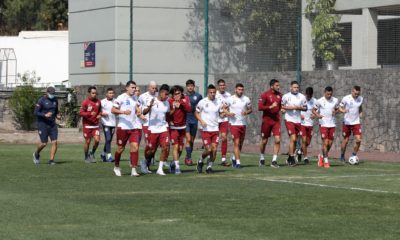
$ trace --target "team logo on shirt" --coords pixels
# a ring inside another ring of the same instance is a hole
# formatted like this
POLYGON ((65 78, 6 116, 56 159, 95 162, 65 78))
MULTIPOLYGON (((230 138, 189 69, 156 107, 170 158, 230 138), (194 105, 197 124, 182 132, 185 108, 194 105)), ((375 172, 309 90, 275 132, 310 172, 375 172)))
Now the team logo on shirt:
POLYGON ((92 111, 93 107, 90 105, 89 104, 87 111, 92 111))
POLYGON ((209 106, 208 102, 205 106, 207 109, 209 106))
POLYGON ((128 105, 130 105, 130 101, 128 100, 126 100, 125 104, 128 105))

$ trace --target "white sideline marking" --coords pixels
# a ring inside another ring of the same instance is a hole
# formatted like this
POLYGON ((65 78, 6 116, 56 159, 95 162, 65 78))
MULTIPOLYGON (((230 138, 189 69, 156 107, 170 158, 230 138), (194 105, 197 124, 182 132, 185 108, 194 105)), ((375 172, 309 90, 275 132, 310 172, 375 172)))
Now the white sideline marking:
POLYGON ((328 188, 340 189, 349 190, 363 191, 366 192, 381 193, 398 194, 400 193, 387 191, 379 190, 369 189, 353 187, 347 187, 335 186, 323 184, 319 184, 311 183, 301 182, 286 180, 282 180, 263 178, 258 178, 256 179, 265 181, 272 182, 284 183, 301 185, 312 186, 328 188))
MULTIPOLYGON (((354 175, 330 176, 324 176, 306 177, 307 176, 294 177, 292 178, 305 179, 324 179, 341 178, 350 178, 367 177, 383 177, 396 176, 400 176, 400 174, 365 174, 363 175, 354 175)), ((289 178, 291 178, 290 175, 289 178)))

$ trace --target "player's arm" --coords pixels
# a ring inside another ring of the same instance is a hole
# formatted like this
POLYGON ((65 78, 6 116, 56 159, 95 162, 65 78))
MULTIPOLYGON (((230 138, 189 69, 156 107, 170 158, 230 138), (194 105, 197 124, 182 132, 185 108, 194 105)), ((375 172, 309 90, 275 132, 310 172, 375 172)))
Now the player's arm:
POLYGON ((55 109, 55 115, 58 120, 61 120, 61 115, 59 113, 58 104, 58 100, 55 100, 56 104, 55 109))
POLYGON ((245 116, 251 114, 253 110, 252 111, 252 106, 250 101, 246 106, 246 110, 242 112, 242 115, 245 116))
POLYGON ((186 96, 183 97, 185 98, 182 98, 180 102, 181 102, 181 106, 182 106, 184 111, 188 113, 192 111, 192 109, 189 98, 186 96))
POLYGON ((81 105, 81 106, 80 110, 79 115, 83 117, 88 117, 92 115, 92 113, 87 111, 87 105, 85 101, 83 101, 81 105))
POLYGON ((42 117, 45 117, 45 113, 41 112, 42 106, 42 98, 40 98, 38 102, 35 106, 34 113, 34 115, 42 117))
POLYGON ((363 115, 363 110, 362 105, 360 105, 359 110, 359 117, 362 118, 364 114, 363 115))
POLYGON ((154 104, 154 98, 152 98, 152 99, 147 107, 144 108, 142 113, 144 114, 142 115, 145 115, 150 112, 152 107, 154 104))
POLYGON ((262 94, 259 100, 258 105, 258 111, 268 111, 272 109, 273 108, 278 106, 278 103, 274 102, 272 105, 268 105, 267 102, 267 98, 266 94, 262 94))
POLYGON ((207 125, 206 122, 202 119, 200 114, 201 108, 200 104, 198 104, 196 108, 196 110, 194 114, 196 119, 200 122, 201 125, 204 129, 207 125))
POLYGON ((112 106, 111 112, 116 115, 122 115, 120 114, 126 115, 130 115, 131 113, 131 111, 129 110, 120 110, 120 104, 121 104, 119 100, 118 102, 118 99, 114 101, 113 108, 112 106))
POLYGON ((321 119, 323 116, 319 114, 319 110, 318 112, 319 108, 319 107, 317 104, 312 110, 312 112, 316 118, 321 119))

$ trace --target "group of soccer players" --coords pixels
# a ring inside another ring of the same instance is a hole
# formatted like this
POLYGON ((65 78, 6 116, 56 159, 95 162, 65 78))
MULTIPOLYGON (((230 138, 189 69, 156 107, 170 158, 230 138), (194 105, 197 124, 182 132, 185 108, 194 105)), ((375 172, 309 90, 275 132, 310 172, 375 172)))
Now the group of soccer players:
MULTIPOLYGON (((160 148, 159 164, 156 175, 165 175, 164 166, 168 167, 173 174, 181 174, 179 161, 185 146, 186 156, 184 161, 186 165, 193 165, 192 155, 193 145, 199 124, 204 151, 197 163, 197 173, 202 173, 205 164, 205 173, 212 173, 219 142, 221 142, 221 165, 241 168, 240 155, 245 137, 248 116, 253 112, 250 99, 244 95, 244 86, 240 83, 236 84, 232 95, 225 90, 226 84, 223 79, 217 80, 217 86, 209 85, 207 89, 207 96, 203 97, 195 91, 195 82, 189 79, 186 83, 186 92, 180 85, 170 86, 163 84, 158 88, 156 82, 150 82, 146 93, 141 94, 138 86, 132 81, 126 82, 126 91, 115 98, 113 88, 106 89, 106 98, 98 100, 96 87, 92 86, 88 88, 88 97, 81 103, 80 116, 82 117, 84 142, 84 160, 87 164, 96 162, 95 156, 100 140, 100 132, 102 128, 105 138, 104 149, 100 156, 104 162, 114 162, 114 174, 121 177, 120 158, 129 141, 131 176, 138 176, 139 148, 143 134, 145 145, 143 159, 140 164, 141 174, 151 174, 150 167, 158 148, 160 148), (230 162, 226 160, 229 130, 233 140, 233 152, 230 162), (115 132, 117 148, 113 156, 110 146, 115 132), (172 148, 172 162, 167 163, 172 148), (93 138, 92 150, 89 149, 93 138)), ((316 100, 313 96, 313 89, 309 86, 305 91, 305 96, 299 92, 299 83, 292 81, 290 91, 284 95, 279 92, 280 87, 279 80, 271 79, 270 89, 261 95, 258 105, 258 110, 263 112, 261 130, 260 157, 259 166, 265 166, 264 152, 269 137, 274 136, 274 143, 271 167, 278 168, 277 158, 280 148, 280 115, 284 114, 287 131, 290 139, 288 165, 292 166, 296 165, 295 156, 297 139, 301 138, 301 150, 304 156, 304 163, 308 164, 307 148, 311 141, 314 119, 318 119, 323 142, 322 151, 318 160, 318 166, 329 168, 328 154, 333 142, 335 129, 335 114, 339 112, 345 113, 343 129, 342 161, 351 133, 356 137, 353 155, 357 154, 361 140, 360 118, 362 114, 362 103, 363 99, 360 95, 360 87, 354 86, 351 94, 347 96, 339 103, 338 99, 332 96, 333 91, 331 87, 326 87, 322 98, 316 100)), ((57 148, 57 127, 54 121, 58 115, 58 102, 54 97, 55 89, 49 86, 46 95, 39 100, 34 111, 38 121, 38 129, 41 142, 33 154, 33 162, 39 164, 40 151, 46 146, 49 136, 53 144, 49 164, 54 165, 54 158, 57 148)))
POLYGON ((323 97, 318 99, 313 98, 313 88, 309 87, 305 89, 305 95, 299 92, 299 84, 295 81, 291 82, 290 87, 290 92, 283 95, 279 92, 280 85, 278 80, 272 79, 270 82, 270 89, 262 94, 258 104, 259 111, 263 111, 263 115, 261 131, 260 156, 260 166, 265 166, 264 152, 269 137, 273 136, 275 141, 273 149, 273 155, 271 163, 271 167, 278 168, 277 158, 280 148, 280 114, 284 113, 285 124, 290 139, 287 163, 290 167, 296 165, 295 155, 300 152, 304 155, 304 164, 309 164, 307 148, 310 144, 312 136, 313 127, 316 119, 318 120, 322 142, 322 152, 318 156, 318 167, 330 168, 328 154, 332 146, 335 135, 336 125, 335 117, 337 113, 344 113, 344 117, 342 129, 343 137, 343 141, 341 147, 341 161, 345 163, 345 152, 351 134, 354 135, 355 142, 352 155, 356 157, 361 143, 361 131, 360 118, 362 118, 362 109, 363 97, 359 95, 362 89, 358 86, 354 86, 350 94, 344 97, 340 103, 337 98, 333 97, 333 89, 329 86, 324 89, 323 97), (300 150, 296 151, 297 138, 301 138, 301 145, 300 150))

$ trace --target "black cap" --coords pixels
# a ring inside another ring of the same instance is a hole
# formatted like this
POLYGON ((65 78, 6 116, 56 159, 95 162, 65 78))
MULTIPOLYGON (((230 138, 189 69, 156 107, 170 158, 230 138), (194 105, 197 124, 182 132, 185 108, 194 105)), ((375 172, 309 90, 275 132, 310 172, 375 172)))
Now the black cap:
POLYGON ((55 88, 50 86, 50 87, 47 88, 46 92, 50 94, 55 94, 55 88))

